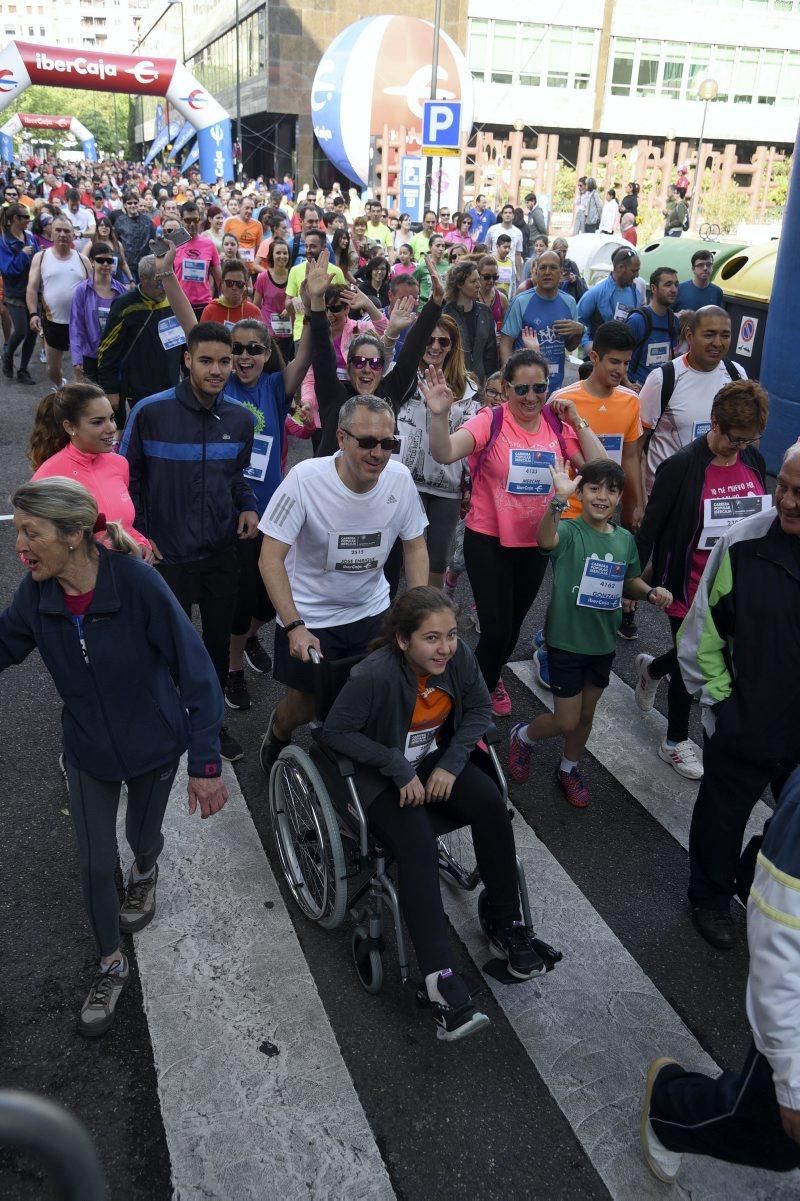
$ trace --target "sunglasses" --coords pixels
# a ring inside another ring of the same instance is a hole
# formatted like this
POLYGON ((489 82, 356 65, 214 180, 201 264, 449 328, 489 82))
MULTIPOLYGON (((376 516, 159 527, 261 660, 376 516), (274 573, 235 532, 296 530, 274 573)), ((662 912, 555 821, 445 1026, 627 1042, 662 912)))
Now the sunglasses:
POLYGON ((267 353, 268 348, 261 343, 253 342, 245 344, 238 342, 233 342, 231 347, 232 355, 239 356, 246 354, 251 357, 256 357, 267 353))
POLYGON ((25 214, 20 214, 17 218, 18 220, 23 221, 30 221, 31 219, 29 215, 25 214))
POLYGON ((495 281, 499 279, 499 274, 487 273, 481 273, 481 278, 485 281, 495 281))
POLYGON ((401 445, 401 441, 399 437, 394 437, 379 439, 373 436, 361 437, 354 436, 348 431, 339 427, 342 433, 356 441, 360 449, 367 450, 373 450, 379 447, 383 450, 391 453, 395 453, 399 452, 401 445))
POLYGON ((451 338, 446 336, 439 336, 433 335, 428 338, 427 345, 430 347, 438 344, 439 345, 444 348, 451 345, 451 338))
POLYGON ((518 384, 512 385, 513 392, 520 398, 524 397, 531 392, 537 395, 546 395, 548 388, 548 383, 544 383, 526 384, 518 384))
POLYGON ((348 305, 344 302, 339 301, 331 304, 327 306, 327 311, 331 313, 338 313, 343 311, 347 309, 348 305))
POLYGON ((113 265, 113 258, 105 256, 96 256, 93 261, 98 264, 105 265, 113 265))
POLYGON ((378 356, 368 358, 364 356, 355 356, 350 359, 350 364, 360 371, 367 366, 376 371, 384 367, 384 363, 383 358, 378 356))
POLYGON ((223 286, 227 286, 239 289, 243 289, 247 286, 244 280, 236 280, 229 278, 225 278, 222 282, 223 286))
POLYGON ((184 225, 190 225, 199 224, 202 218, 198 217, 184 217, 184 225))

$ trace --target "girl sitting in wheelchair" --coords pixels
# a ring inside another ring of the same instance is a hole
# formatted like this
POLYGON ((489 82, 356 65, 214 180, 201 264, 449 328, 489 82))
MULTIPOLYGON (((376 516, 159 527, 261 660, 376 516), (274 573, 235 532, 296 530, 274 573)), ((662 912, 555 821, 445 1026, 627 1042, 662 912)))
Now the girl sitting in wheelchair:
POLYGON ((392 852, 397 864, 400 906, 420 965, 439 1038, 450 1041, 470 1035, 489 1023, 487 1016, 474 1008, 467 986, 450 968, 452 957, 439 885, 437 835, 458 825, 471 826, 476 859, 487 894, 483 925, 494 953, 506 961, 509 974, 523 981, 543 972, 546 966, 521 918, 514 841, 509 813, 496 782, 480 765, 475 748, 492 721, 490 697, 471 649, 458 638, 454 606, 440 590, 419 586, 400 595, 387 615, 385 635, 374 651, 354 668, 323 724, 321 741, 356 764, 356 782, 372 833, 392 852))

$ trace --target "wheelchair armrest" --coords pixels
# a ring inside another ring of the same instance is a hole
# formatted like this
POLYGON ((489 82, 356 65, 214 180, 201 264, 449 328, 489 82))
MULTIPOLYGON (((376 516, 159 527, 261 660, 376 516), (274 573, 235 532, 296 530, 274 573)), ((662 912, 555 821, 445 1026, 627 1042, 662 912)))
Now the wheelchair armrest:
POLYGON ((498 746, 501 741, 501 737, 497 728, 493 722, 487 728, 483 736, 483 740, 487 746, 498 746))
POLYGON ((310 726, 312 739, 329 760, 335 765, 340 775, 344 778, 353 777, 355 773, 355 766, 352 760, 345 756, 341 755, 323 742, 321 734, 322 727, 320 723, 315 723, 310 726))

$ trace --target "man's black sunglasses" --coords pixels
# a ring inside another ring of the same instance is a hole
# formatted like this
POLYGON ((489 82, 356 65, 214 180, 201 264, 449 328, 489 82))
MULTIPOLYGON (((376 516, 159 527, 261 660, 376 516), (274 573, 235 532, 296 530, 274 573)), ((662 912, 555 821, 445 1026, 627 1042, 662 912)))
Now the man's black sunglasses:
POLYGON ((385 451, 393 453, 399 452, 401 444, 400 438, 395 436, 381 439, 372 436, 360 437, 353 435, 348 431, 340 427, 341 432, 356 441, 360 449, 367 450, 373 450, 378 447, 385 451))

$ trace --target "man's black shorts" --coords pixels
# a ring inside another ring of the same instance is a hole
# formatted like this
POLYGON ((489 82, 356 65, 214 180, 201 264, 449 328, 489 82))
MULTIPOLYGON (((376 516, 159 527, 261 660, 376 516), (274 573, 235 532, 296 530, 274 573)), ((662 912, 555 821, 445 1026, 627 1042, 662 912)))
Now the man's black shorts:
MULTIPOLYGON (((333 628, 314 628, 309 630, 320 640, 323 658, 331 659, 344 659, 365 653, 370 643, 381 634, 385 614, 381 613, 333 628)), ((315 691, 314 665, 292 657, 289 650, 289 638, 282 626, 276 623, 273 659, 274 663, 273 674, 277 681, 302 693, 313 695, 315 691)))
POLYGON ((551 689, 554 696, 565 699, 579 695, 587 684, 602 689, 608 686, 615 653, 600 655, 582 655, 548 645, 547 650, 551 689))
POLYGON ((50 321, 46 316, 41 317, 42 330, 45 343, 52 348, 61 351, 68 351, 70 347, 69 338, 69 325, 50 321))

